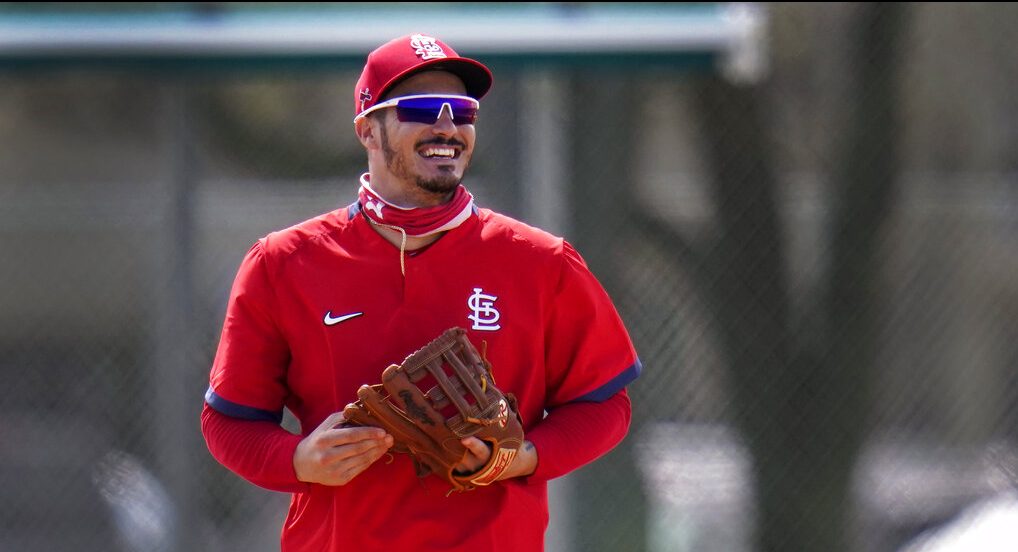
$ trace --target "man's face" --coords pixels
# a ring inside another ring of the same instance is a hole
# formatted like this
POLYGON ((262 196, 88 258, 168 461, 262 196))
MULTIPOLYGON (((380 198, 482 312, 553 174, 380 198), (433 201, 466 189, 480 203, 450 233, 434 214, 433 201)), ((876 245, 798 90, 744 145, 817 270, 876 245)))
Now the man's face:
MULTIPOLYGON (((430 193, 443 194, 453 191, 462 180, 470 162, 475 140, 475 125, 455 125, 448 110, 443 111, 438 120, 433 124, 401 122, 396 118, 395 109, 382 109, 376 114, 382 153, 386 169, 392 177, 430 193)), ((440 71, 429 71, 413 76, 392 89, 387 98, 419 94, 448 94, 465 95, 465 88, 461 80, 452 74, 440 71)))

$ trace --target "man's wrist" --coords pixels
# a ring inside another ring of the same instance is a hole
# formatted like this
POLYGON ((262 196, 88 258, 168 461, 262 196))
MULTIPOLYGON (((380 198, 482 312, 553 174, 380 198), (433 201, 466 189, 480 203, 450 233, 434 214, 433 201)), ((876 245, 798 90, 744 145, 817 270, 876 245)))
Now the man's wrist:
POLYGON ((526 477, 531 475, 536 471, 538 459, 538 455, 536 447, 529 441, 525 440, 519 450, 508 472, 507 477, 526 477))

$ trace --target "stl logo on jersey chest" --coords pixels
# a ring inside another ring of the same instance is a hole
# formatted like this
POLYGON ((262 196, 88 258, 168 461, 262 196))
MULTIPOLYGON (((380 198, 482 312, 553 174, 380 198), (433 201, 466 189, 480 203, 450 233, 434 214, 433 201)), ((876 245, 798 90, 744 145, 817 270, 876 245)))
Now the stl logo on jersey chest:
POLYGON ((473 322, 472 330, 491 331, 499 330, 502 327, 497 323, 501 317, 499 311, 495 308, 494 303, 498 298, 493 295, 483 293, 483 289, 474 287, 472 295, 467 299, 468 307, 472 313, 467 318, 473 322))

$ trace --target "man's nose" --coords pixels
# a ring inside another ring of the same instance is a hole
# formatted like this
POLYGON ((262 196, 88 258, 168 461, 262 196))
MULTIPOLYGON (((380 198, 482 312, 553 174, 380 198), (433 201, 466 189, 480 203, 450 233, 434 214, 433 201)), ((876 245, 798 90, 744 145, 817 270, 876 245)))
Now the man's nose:
POLYGON ((433 126, 433 130, 436 134, 451 135, 456 133, 456 125, 454 124, 452 108, 449 104, 444 104, 436 122, 433 126))

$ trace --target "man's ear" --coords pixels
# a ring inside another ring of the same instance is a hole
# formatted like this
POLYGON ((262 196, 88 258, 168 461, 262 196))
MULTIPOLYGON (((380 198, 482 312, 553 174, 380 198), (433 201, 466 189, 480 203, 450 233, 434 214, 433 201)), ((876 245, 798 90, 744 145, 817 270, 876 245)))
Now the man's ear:
POLYGON ((359 119, 355 122, 355 132, 362 145, 368 150, 381 149, 381 142, 379 138, 380 129, 377 128, 377 125, 384 124, 378 118, 370 116, 359 119))

